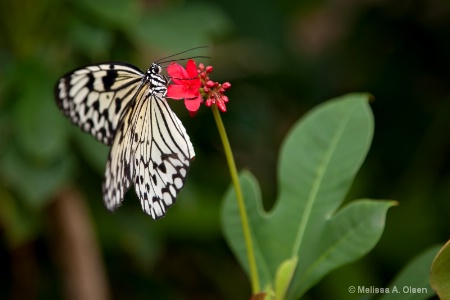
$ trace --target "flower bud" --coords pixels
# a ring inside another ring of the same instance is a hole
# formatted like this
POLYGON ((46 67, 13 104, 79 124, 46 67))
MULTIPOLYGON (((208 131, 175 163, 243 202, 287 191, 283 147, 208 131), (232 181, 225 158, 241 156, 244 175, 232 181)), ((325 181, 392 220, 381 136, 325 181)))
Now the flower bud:
POLYGON ((226 112, 226 107, 224 102, 220 101, 216 103, 218 107, 222 112, 226 112))
POLYGON ((228 82, 226 82, 222 84, 222 88, 226 89, 225 90, 230 88, 231 86, 232 85, 228 82))

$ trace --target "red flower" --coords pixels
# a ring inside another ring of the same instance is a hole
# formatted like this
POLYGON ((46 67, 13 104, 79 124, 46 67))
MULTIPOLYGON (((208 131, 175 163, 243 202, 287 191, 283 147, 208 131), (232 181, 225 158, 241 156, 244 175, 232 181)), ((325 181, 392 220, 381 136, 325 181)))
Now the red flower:
POLYGON ((194 60, 188 60, 185 70, 180 64, 172 63, 167 67, 167 71, 174 84, 168 86, 166 97, 177 100, 184 99, 186 107, 193 117, 203 101, 205 101, 205 106, 209 107, 214 104, 223 112, 226 112, 226 104, 228 101, 228 97, 224 95, 224 92, 232 86, 228 81, 222 84, 209 80, 209 75, 213 70, 212 66, 205 67, 201 62, 199 65, 198 71, 194 60))
POLYGON ((168 86, 166 97, 178 100, 184 99, 186 108, 191 112, 196 112, 199 108, 202 101, 202 98, 199 90, 201 86, 201 81, 198 74, 195 62, 192 60, 188 60, 187 64, 185 69, 180 65, 176 63, 172 63, 167 67, 167 71, 172 80, 174 84, 168 86))

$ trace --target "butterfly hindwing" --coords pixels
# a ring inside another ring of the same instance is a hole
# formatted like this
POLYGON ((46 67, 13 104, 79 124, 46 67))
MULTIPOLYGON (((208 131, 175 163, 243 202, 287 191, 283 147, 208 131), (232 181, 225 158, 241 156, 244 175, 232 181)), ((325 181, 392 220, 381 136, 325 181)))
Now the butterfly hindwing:
POLYGON ((68 73, 60 79, 55 89, 55 94, 58 105, 70 120, 85 131, 90 133, 100 141, 108 145, 112 143, 114 136, 123 114, 137 92, 141 84, 144 73, 133 65, 116 62, 109 62, 84 67, 68 73))
POLYGON ((183 186, 194 152, 192 145, 186 132, 180 121, 171 110, 162 94, 155 93, 149 89, 143 89, 138 94, 135 105, 128 111, 124 118, 123 125, 115 138, 107 164, 105 180, 103 186, 105 203, 108 209, 113 210, 119 206, 127 189, 134 182, 136 193, 141 202, 142 209, 153 218, 157 219, 165 215, 166 209, 174 204, 178 193, 183 186))
POLYGON ((174 204, 178 193, 184 185, 185 178, 189 169, 191 159, 195 156, 193 148, 188 136, 184 128, 179 120, 171 110, 164 98, 155 97, 155 101, 148 102, 148 110, 150 113, 151 127, 150 136, 144 135, 147 139, 144 147, 139 147, 138 149, 145 152, 136 155, 139 157, 139 167, 135 179, 135 186, 136 192, 141 201, 142 207, 145 211, 153 216, 159 217, 163 215, 166 209, 174 204), (149 177, 145 176, 145 169, 147 165, 150 170, 149 177), (150 191, 151 198, 147 199, 146 195, 150 191), (149 206, 150 214, 148 210, 147 205, 149 206))

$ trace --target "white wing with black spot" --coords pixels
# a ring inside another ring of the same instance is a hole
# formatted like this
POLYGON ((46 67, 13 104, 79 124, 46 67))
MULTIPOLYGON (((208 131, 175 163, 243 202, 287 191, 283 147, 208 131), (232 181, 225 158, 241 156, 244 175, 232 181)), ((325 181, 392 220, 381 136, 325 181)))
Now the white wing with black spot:
POLYGON ((114 140, 107 164, 105 180, 103 185, 104 199, 107 209, 114 210, 119 206, 127 189, 134 183, 136 193, 141 202, 142 209, 155 220, 165 215, 167 208, 175 203, 178 192, 182 189, 191 161, 195 155, 193 147, 183 126, 177 116, 173 113, 163 95, 155 92, 148 88, 140 90, 136 99, 135 106, 129 109, 124 117, 124 120, 114 140))
POLYGON ((112 143, 117 128, 126 109, 133 99, 137 92, 145 74, 135 66, 123 63, 113 62, 109 62, 84 67, 68 73, 60 79, 55 88, 55 94, 58 105, 64 113, 74 123, 85 131, 90 133, 100 141, 108 145, 112 143))

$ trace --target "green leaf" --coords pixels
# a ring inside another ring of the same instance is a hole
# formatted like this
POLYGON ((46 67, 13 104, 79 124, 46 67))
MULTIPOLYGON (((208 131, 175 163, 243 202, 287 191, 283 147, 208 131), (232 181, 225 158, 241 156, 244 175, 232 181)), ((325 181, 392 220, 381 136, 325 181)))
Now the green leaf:
POLYGON ((298 257, 296 256, 283 262, 278 269, 276 273, 275 282, 275 291, 277 300, 281 300, 285 298, 285 295, 292 279, 294 272, 298 262, 298 257))
MULTIPOLYGON (((286 299, 297 299, 329 272, 336 268, 359 258, 371 250, 378 241, 384 228, 385 216, 388 208, 395 205, 395 201, 377 201, 366 199, 355 201, 347 205, 336 213, 350 187, 352 182, 366 155, 370 145, 373 133, 373 119, 368 103, 369 94, 349 94, 320 105, 302 118, 292 129, 282 146, 279 167, 279 196, 272 211, 268 213, 263 211, 259 185, 255 178, 248 172, 242 172, 240 177, 252 238, 261 286, 273 286, 274 277, 279 266, 285 261, 298 256, 298 261, 286 299)), ((226 194, 222 214, 222 225, 227 240, 243 267, 248 273, 248 267, 245 244, 234 189, 230 188, 226 194)))
POLYGON ((441 299, 448 299, 450 296, 450 239, 442 248, 436 256, 432 264, 430 282, 431 280, 431 285, 441 299))
POLYGON ((430 285, 429 277, 430 275, 430 270, 433 259, 441 246, 435 246, 425 251, 415 258, 403 268, 389 286, 390 294, 384 294, 379 300, 400 299, 416 300, 427 299, 435 295, 435 294, 430 285))

